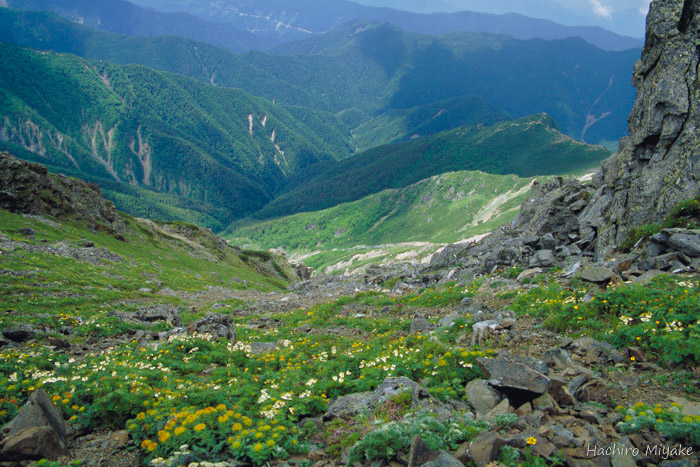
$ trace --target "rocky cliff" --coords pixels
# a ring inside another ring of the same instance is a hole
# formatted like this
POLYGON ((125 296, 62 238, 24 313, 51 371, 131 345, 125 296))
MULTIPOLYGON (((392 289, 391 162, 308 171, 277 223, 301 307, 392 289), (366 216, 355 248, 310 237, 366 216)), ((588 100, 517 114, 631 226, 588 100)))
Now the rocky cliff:
POLYGON ((637 89, 637 98, 629 119, 629 137, 622 141, 619 153, 603 164, 597 193, 585 214, 598 209, 605 216, 589 224, 597 230, 597 250, 604 251, 621 243, 632 228, 645 224, 661 221, 679 201, 697 196, 700 192, 700 141, 697 136, 700 119, 700 84, 698 71, 700 51, 700 0, 665 0, 653 2, 647 20, 646 40, 641 59, 635 65, 633 83, 637 89))

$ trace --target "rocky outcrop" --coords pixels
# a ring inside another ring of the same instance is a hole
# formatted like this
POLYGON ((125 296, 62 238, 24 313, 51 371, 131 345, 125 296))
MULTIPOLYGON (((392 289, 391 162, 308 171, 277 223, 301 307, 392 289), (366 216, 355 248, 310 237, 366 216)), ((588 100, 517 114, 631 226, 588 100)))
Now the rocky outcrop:
POLYGON ((7 460, 45 459, 54 460, 69 455, 67 447, 68 427, 61 413, 53 404, 48 396, 41 388, 32 393, 19 415, 2 429, 8 429, 7 436, 0 447, 0 458, 7 460))
POLYGON ((125 227, 113 203, 104 199, 98 186, 81 180, 61 175, 50 174, 44 166, 19 160, 6 152, 0 152, 0 208, 16 213, 51 217, 62 220, 86 222, 91 229, 101 229, 113 232, 123 231, 125 227))
POLYGON ((604 206, 607 215, 591 226, 597 230, 597 249, 604 251, 621 243, 632 228, 645 224, 661 221, 679 201, 697 196, 700 192, 700 149, 697 133, 700 122, 700 92, 698 68, 700 52, 700 0, 668 0, 652 2, 647 21, 646 40, 641 59, 635 65, 633 83, 637 89, 637 98, 629 119, 629 137, 622 140, 619 153, 604 163, 598 182, 601 188, 586 210, 604 206))

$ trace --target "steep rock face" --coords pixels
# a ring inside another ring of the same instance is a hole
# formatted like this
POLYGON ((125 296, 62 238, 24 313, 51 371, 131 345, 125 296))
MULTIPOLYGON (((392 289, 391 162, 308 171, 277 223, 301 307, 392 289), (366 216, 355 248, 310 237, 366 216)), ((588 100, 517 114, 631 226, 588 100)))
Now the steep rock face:
POLYGON ((592 221, 588 226, 597 230, 597 252, 602 253, 621 243, 631 229, 641 225, 660 221, 679 201, 697 196, 700 191, 700 147, 697 133, 700 120, 700 86, 698 69, 700 52, 700 0, 665 0, 653 2, 647 19, 646 41, 642 57, 635 65, 633 83, 637 89, 637 98, 629 119, 629 137, 623 140, 618 154, 602 164, 601 178, 597 181, 601 187, 587 209, 587 214, 595 209, 605 216, 588 216, 592 221))
POLYGON ((61 175, 49 174, 44 166, 23 161, 18 159, 6 152, 0 152, 0 208, 21 214, 40 215, 48 215, 57 219, 86 221, 91 229, 101 228, 110 231, 123 231, 124 225, 112 202, 104 199, 98 186, 81 180, 61 175))

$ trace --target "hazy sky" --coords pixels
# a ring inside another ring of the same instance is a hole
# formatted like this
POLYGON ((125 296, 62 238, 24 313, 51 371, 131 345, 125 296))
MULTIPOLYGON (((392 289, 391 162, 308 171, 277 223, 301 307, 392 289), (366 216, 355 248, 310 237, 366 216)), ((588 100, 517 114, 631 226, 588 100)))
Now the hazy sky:
POLYGON ((651 0, 441 0, 460 8, 471 9, 500 13, 512 11, 553 20, 571 25, 578 24, 594 24, 624 34, 640 37, 644 35, 644 22, 651 0))
POLYGON ((514 12, 533 17, 549 19, 559 23, 572 26, 581 25, 595 25, 621 34, 640 38, 644 36, 645 28, 645 19, 651 0, 354 0, 355 2, 375 6, 385 6, 424 13, 440 11, 449 11, 468 10, 500 14, 514 12))
POLYGON ((647 14, 650 2, 649 0, 559 0, 553 1, 573 10, 587 7, 591 13, 602 18, 612 18, 617 14, 627 14, 631 11, 636 11, 639 15, 644 16, 647 14))

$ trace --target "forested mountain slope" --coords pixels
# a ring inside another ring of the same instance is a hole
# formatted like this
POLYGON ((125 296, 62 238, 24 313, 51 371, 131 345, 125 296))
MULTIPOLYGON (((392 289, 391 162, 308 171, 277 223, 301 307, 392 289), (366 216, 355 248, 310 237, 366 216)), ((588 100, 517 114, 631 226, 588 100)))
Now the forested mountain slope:
MULTIPOLYGON (((350 151, 346 135, 332 116, 306 111, 301 119, 296 109, 274 104, 239 90, 210 86, 179 75, 170 74, 135 65, 120 66, 104 62, 86 60, 70 55, 40 52, 0 43, 3 66, 0 70, 0 140, 30 152, 27 157, 80 175, 110 181, 111 187, 125 195, 131 192, 130 185, 173 196, 167 204, 194 210, 204 215, 199 222, 216 227, 262 207, 286 178, 312 164, 350 151)), ((132 202, 140 205, 146 202, 140 197, 118 201, 119 208, 127 210, 132 202)))

